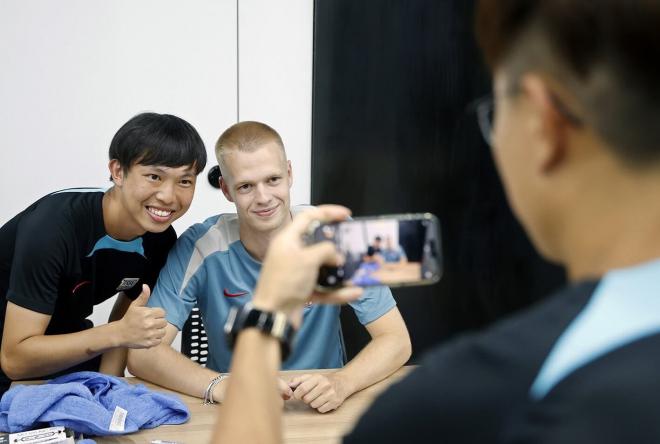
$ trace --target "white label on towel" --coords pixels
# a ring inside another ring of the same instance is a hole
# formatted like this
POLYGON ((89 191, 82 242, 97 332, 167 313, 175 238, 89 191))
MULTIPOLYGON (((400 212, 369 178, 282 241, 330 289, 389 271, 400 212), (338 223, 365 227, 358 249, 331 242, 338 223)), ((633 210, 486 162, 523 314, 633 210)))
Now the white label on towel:
POLYGON ((115 410, 113 414, 109 428, 110 431, 123 432, 125 427, 125 420, 127 415, 127 411, 119 406, 116 406, 115 410))

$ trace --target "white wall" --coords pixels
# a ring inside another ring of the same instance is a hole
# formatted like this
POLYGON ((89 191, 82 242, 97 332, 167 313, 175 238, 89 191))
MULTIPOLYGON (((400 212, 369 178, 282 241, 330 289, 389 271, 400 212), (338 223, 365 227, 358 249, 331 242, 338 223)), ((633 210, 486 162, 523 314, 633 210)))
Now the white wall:
MULTIPOLYGON (((107 151, 112 136, 123 123, 137 113, 147 110, 178 115, 197 127, 206 145, 209 158, 207 170, 216 163, 212 148, 220 132, 238 120, 262 120, 280 131, 294 168, 293 204, 310 202, 312 44, 313 0, 196 0, 192 1, 166 0, 3 0, 0 4, 0 154, 1 225, 37 198, 54 190, 78 186, 108 186, 107 151)), ((234 210, 219 191, 208 185, 205 172, 201 173, 191 210, 174 224, 178 232, 213 214, 234 210)), ((109 302, 99 307, 92 317, 95 323, 104 322, 109 314, 109 302)))
MULTIPOLYGON (((204 138, 210 157, 218 130, 236 121, 236 1, 198 0, 192 3, 169 0, 132 1, 68 0, 54 2, 46 0, 6 0, 0 3, 0 111, 0 131, 2 135, 0 189, 4 190, 0 218, 2 224, 35 199, 51 191, 72 186, 108 186, 107 151, 112 136, 123 123, 137 113, 148 110, 178 115, 193 124, 204 138)), ((175 226, 184 227, 208 214, 212 206, 204 203, 216 199, 216 193, 202 183, 189 213, 175 226)))
POLYGON ((239 78, 239 120, 260 120, 274 127, 282 136, 293 171, 294 181, 291 198, 293 204, 310 203, 311 187, 311 120, 312 92, 313 14, 313 0, 288 0, 284 1, 252 0, 240 0, 238 8, 239 48, 238 60, 239 78))

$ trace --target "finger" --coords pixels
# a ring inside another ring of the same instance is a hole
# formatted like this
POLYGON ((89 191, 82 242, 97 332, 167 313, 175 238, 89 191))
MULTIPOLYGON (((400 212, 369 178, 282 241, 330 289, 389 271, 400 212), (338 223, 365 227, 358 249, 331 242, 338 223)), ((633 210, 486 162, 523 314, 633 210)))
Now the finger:
POLYGON ((321 205, 314 208, 297 214, 290 227, 290 230, 295 233, 302 234, 306 231, 309 225, 314 221, 326 222, 343 220, 350 216, 350 210, 345 207, 337 205, 321 205))
POLYGON ((330 401, 331 401, 332 395, 332 394, 328 392, 324 392, 326 393, 323 393, 315 399, 309 404, 310 408, 317 409, 330 401))
POLYGON ((293 378, 288 382, 289 387, 293 389, 297 387, 303 382, 308 379, 313 375, 309 374, 303 374, 305 375, 300 375, 293 378))
POLYGON ((331 401, 328 401, 316 410, 320 413, 326 413, 331 411, 336 410, 339 405, 331 401))
POLYGON ((305 404, 310 404, 315 400, 321 396, 327 391, 328 387, 325 386, 321 384, 318 384, 310 391, 305 395, 302 398, 303 402, 307 403, 305 404))
POLYGON ((287 383, 281 379, 278 378, 278 386, 282 399, 286 400, 290 399, 293 395, 293 390, 289 387, 287 383))
POLYGON ((305 254, 309 260, 316 264, 321 265, 337 266, 343 264, 343 259, 337 252, 335 245, 328 241, 324 241, 312 245, 306 248, 304 255, 305 254))
POLYGON ((156 307, 151 309, 151 313, 154 318, 165 318, 166 314, 165 310, 164 309, 159 307, 156 307))
POLYGON ((147 303, 150 296, 150 290, 148 285, 144 284, 142 286, 142 291, 138 297, 133 301, 131 305, 140 306, 145 306, 147 303))
POLYGON ((167 327, 167 322, 166 320, 161 318, 154 321, 153 326, 154 328, 165 330, 166 325, 167 327))
POLYGON ((344 287, 330 292, 314 292, 311 297, 311 301, 316 303, 333 304, 344 304, 358 299, 363 293, 364 289, 360 287, 344 287))
POLYGON ((294 397, 297 399, 301 399, 313 389, 318 383, 318 379, 315 377, 311 377, 300 384, 294 391, 294 397))

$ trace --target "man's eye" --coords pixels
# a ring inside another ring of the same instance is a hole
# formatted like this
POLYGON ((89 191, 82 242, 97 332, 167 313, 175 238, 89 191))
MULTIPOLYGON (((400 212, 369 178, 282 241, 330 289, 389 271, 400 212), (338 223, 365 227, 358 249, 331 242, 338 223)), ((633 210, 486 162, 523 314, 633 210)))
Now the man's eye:
POLYGON ((270 184, 276 185, 277 184, 281 181, 281 177, 273 177, 269 179, 270 184))
POLYGON ((180 184, 183 186, 188 187, 193 185, 193 181, 189 179, 184 179, 180 181, 180 184))
POLYGON ((245 185, 241 185, 238 189, 239 192, 246 192, 250 190, 251 186, 250 184, 243 184, 245 185))
POLYGON ((160 176, 156 174, 148 174, 147 177, 150 181, 158 181, 160 180, 160 176))

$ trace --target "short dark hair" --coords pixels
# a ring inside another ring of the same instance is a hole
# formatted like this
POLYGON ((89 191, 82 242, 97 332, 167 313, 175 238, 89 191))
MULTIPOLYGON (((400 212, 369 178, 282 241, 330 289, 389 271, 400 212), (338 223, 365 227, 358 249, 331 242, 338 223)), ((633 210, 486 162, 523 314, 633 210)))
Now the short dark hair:
POLYGON ((637 164, 660 159, 660 62, 660 1, 643 0, 480 0, 476 17, 477 37, 487 62, 492 69, 509 68, 514 79, 525 70, 541 70, 557 77, 574 95, 584 109, 586 122, 606 141, 621 159, 637 164))
POLYGON ((193 126, 181 118, 172 115, 147 112, 136 115, 123 125, 113 137, 109 150, 109 158, 118 160, 123 169, 128 171, 132 165, 136 164, 175 167, 194 165, 195 169, 195 174, 199 174, 205 167, 207 159, 206 151, 203 141, 193 126))

